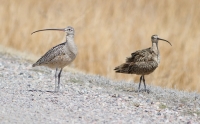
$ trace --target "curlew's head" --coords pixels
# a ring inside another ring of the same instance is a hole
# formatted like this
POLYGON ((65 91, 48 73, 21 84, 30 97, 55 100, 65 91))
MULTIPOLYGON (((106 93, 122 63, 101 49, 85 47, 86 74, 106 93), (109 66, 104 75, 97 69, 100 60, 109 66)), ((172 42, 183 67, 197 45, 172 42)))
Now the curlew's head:
POLYGON ((164 39, 159 38, 158 35, 152 35, 151 39, 152 41, 152 43, 158 43, 158 40, 166 41, 167 42, 172 46, 170 42, 164 39))
POLYGON ((35 31, 31 33, 31 34, 42 31, 52 30, 57 31, 61 31, 66 32, 66 35, 74 35, 74 28, 70 26, 67 27, 62 29, 44 29, 35 31))
POLYGON ((74 31, 75 32, 73 27, 69 26, 64 29, 67 35, 74 35, 74 31))

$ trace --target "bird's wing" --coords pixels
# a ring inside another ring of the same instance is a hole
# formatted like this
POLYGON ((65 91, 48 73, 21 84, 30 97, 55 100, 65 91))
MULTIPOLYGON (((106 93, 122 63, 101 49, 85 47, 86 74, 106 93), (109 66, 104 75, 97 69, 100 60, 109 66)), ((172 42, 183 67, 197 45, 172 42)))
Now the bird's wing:
POLYGON ((127 57, 126 62, 126 63, 130 63, 143 62, 152 61, 153 60, 152 57, 152 52, 151 48, 146 48, 148 49, 139 50, 131 54, 131 57, 127 57))
POLYGON ((114 69, 117 73, 121 73, 136 74, 147 74, 151 73, 156 67, 157 69, 158 63, 153 60, 152 52, 153 52, 151 48, 146 48, 148 49, 139 50, 131 54, 131 55, 132 56, 127 58, 125 63, 122 64, 114 69))
POLYGON ((62 43, 52 48, 39 59, 33 66, 34 66, 46 63, 50 62, 51 60, 58 56, 65 55, 65 51, 64 53, 63 48, 65 44, 66 43, 62 43))

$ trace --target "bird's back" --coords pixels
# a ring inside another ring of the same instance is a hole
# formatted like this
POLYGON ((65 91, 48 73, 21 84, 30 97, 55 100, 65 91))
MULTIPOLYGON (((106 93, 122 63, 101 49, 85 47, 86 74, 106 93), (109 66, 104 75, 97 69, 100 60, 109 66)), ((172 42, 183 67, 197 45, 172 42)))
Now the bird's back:
POLYGON ((127 58, 125 63, 119 66, 114 69, 117 73, 124 73, 131 74, 146 75, 151 73, 158 67, 158 63, 156 59, 157 57, 156 53, 153 51, 151 47, 146 49, 140 50, 139 50, 131 54, 131 55, 132 56, 127 58))

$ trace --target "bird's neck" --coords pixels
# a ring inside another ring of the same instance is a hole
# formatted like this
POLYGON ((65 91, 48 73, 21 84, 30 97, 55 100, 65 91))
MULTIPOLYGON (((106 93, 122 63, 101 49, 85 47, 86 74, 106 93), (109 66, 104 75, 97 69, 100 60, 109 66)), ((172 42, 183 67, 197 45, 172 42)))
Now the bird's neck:
POLYGON ((159 64, 160 62, 160 56, 158 47, 158 43, 156 42, 157 43, 153 42, 152 45, 152 49, 156 56, 156 59, 159 64))
POLYGON ((69 50, 75 55, 76 55, 78 51, 77 50, 76 43, 75 45, 74 39, 74 35, 67 35, 66 38, 67 36, 66 40, 66 44, 69 50))

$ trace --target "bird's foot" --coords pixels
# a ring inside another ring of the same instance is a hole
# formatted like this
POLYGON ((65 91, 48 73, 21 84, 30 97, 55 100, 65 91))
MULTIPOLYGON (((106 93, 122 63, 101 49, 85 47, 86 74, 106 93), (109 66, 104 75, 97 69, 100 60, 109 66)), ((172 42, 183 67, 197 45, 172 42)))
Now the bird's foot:
POLYGON ((145 92, 149 94, 150 92, 150 90, 149 89, 145 89, 145 92))
POLYGON ((149 94, 150 92, 150 90, 148 89, 141 90, 139 89, 137 90, 138 94, 140 92, 145 92, 149 94))

